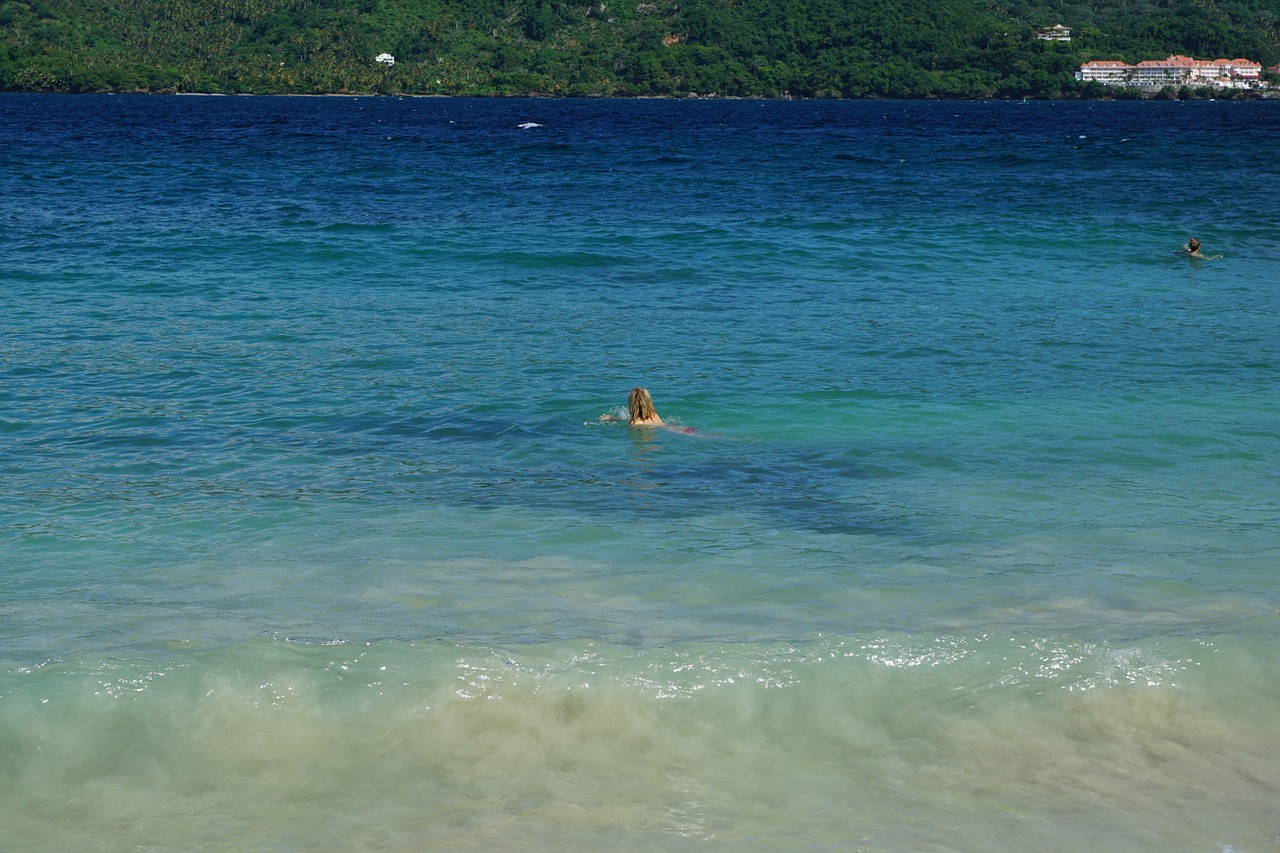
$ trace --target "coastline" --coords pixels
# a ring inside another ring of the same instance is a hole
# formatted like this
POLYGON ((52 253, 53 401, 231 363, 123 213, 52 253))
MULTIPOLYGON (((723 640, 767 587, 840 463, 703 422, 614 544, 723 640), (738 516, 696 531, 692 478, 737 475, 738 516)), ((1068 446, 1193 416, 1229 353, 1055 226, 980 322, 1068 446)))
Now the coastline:
POLYGON ((1170 87, 1154 90, 1132 87, 1096 96, 1077 94, 1048 97, 1025 95, 971 97, 901 96, 829 97, 746 95, 723 95, 716 93, 657 94, 633 95, 603 94, 573 95, 539 92, 511 94, 485 93, 343 92, 228 92, 133 89, 104 90, 88 92, 36 90, 10 90, 0 94, 73 96, 82 95, 211 97, 400 98, 430 99, 555 100, 681 101, 688 100, 739 101, 795 101, 834 102, 838 101, 1049 102, 1173 100, 1186 101, 1259 101, 1280 100, 1280 87, 1263 90, 1218 90, 1207 87, 1189 89, 1185 94, 1170 87))

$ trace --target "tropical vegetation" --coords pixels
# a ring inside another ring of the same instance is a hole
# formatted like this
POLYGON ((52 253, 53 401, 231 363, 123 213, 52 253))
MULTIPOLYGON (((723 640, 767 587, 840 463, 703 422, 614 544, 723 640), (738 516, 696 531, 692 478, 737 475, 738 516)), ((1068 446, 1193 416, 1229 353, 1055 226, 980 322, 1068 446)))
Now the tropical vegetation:
POLYGON ((1280 62, 1280 0, 469 0, 0 0, 0 90, 76 92, 351 93, 482 95, 834 97, 1086 97, 1116 94, 1073 78, 1081 63, 1097 57, 1135 62, 1179 53, 1204 58, 1243 56, 1270 65, 1280 62), (1072 28, 1070 43, 1038 39, 1041 28, 1060 23, 1072 28))

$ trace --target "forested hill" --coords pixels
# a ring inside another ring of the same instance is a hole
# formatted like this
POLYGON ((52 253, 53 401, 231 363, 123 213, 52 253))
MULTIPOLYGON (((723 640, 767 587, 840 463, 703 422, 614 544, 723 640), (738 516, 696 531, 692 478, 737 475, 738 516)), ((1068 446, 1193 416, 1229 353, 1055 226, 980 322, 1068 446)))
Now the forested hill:
POLYGON ((0 90, 65 92, 150 91, 253 93, 396 93, 486 95, 532 94, 645 96, 678 95, 837 97, 1070 97, 1102 94, 1097 84, 1078 84, 1072 74, 1084 60, 1108 58, 1133 62, 1180 53, 1200 58, 1245 57, 1271 66, 1280 61, 1280 0, 785 0, 54 0, 0 0, 0 90), (1061 23, 1073 29, 1070 44, 1036 39, 1040 28, 1061 23), (395 56, 394 65, 374 61, 383 53, 395 56))

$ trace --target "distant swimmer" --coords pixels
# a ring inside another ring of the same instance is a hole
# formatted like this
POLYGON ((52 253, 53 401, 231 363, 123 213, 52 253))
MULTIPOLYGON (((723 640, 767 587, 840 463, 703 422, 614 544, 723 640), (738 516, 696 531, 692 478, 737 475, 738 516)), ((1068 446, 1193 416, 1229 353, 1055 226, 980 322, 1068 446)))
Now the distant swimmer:
POLYGON ((676 427, 665 423, 657 412, 649 391, 641 386, 632 389, 628 397, 628 409, 629 417, 625 419, 608 413, 600 414, 599 421, 621 421, 625 420, 632 426, 646 426, 661 427, 679 432, 690 433, 695 431, 691 428, 676 427))
POLYGON ((1208 260, 1221 258, 1223 255, 1207 255, 1203 253, 1201 242, 1194 237, 1190 237, 1187 243, 1177 254, 1192 258, 1208 260))

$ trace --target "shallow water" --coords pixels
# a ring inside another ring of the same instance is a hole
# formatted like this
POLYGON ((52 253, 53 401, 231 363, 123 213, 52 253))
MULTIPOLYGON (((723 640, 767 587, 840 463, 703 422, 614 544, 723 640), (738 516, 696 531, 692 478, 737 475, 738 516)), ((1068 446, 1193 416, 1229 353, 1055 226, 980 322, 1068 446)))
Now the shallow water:
POLYGON ((16 850, 619 849, 730 844, 743 849, 1262 851, 1280 848, 1278 652, 1277 321, 1280 239, 1266 221, 1280 169, 1270 151, 1280 120, 1274 103, 808 103, 5 96, 0 97, 0 274, 8 308, 0 337, 0 821, 16 850), (651 388, 663 417, 693 434, 599 423, 637 383, 651 388), (1200 262, 1173 255, 1191 233, 1223 258, 1200 262))

